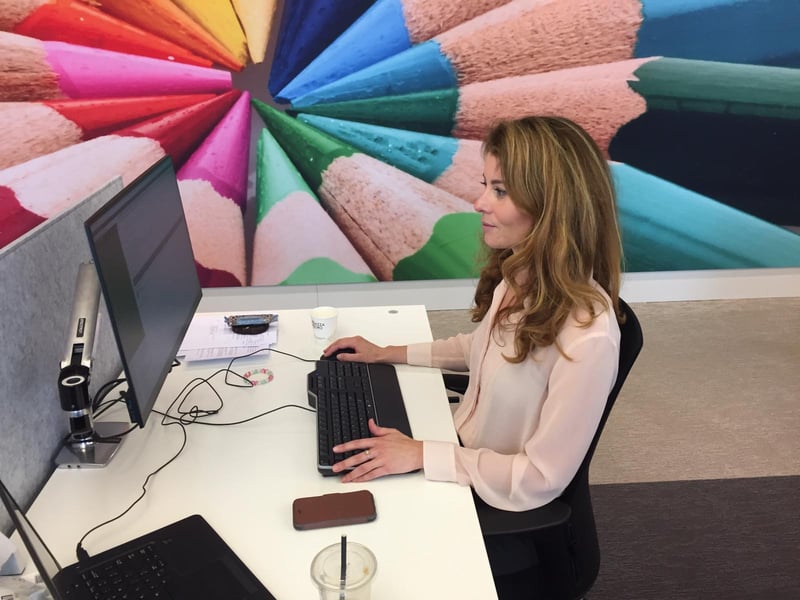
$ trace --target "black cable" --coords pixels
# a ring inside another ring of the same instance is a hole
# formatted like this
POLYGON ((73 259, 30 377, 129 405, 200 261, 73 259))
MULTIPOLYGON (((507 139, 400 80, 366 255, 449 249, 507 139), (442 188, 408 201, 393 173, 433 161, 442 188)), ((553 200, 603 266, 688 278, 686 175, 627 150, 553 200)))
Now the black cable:
POLYGON ((99 406, 104 398, 117 386, 126 381, 126 378, 117 378, 119 379, 112 380, 106 383, 98 389, 92 401, 92 411, 94 412, 99 406))
POLYGON ((121 513, 115 517, 97 525, 86 532, 79 541, 76 548, 76 553, 78 557, 79 561, 88 559, 89 555, 83 547, 83 541, 92 533, 100 528, 117 520, 124 516, 146 495, 147 489, 147 485, 150 479, 178 458, 185 447, 188 439, 185 427, 180 423, 162 423, 163 426, 178 425, 181 427, 183 434, 183 440, 179 449, 170 459, 149 474, 142 485, 142 493, 121 513))
MULTIPOLYGON (((185 448, 188 440, 186 426, 193 424, 216 426, 228 426, 246 423, 286 408, 296 408, 310 412, 316 412, 311 408, 294 404, 284 405, 239 421, 223 423, 200 421, 201 418, 219 414, 225 404, 219 393, 209 381, 220 374, 225 373, 224 384, 234 387, 254 387, 254 383, 232 370, 233 363, 240 359, 246 358, 267 350, 306 362, 315 362, 315 359, 307 359, 272 348, 261 348, 250 353, 232 358, 226 368, 219 369, 206 378, 196 377, 186 384, 164 412, 152 409, 157 414, 161 415, 161 426, 177 425, 181 427, 183 438, 180 448, 173 456, 159 467, 147 475, 142 485, 142 493, 120 514, 88 530, 81 538, 76 547, 76 554, 80 562, 89 559, 89 554, 83 547, 83 542, 90 534, 104 526, 120 519, 133 509, 145 496, 150 479, 176 460, 185 448), (183 404, 194 390, 204 384, 209 386, 219 401, 219 408, 202 409, 196 405, 187 411, 182 410, 183 404), (229 374, 234 375, 247 384, 231 383, 228 379, 229 374), (168 414, 176 403, 179 416, 168 414), (169 423, 166 419, 173 419, 169 423)), ((104 384, 95 396, 92 404, 99 409, 105 396, 115 387, 126 380, 118 379, 104 384)), ((120 398, 107 401, 105 407, 97 415, 101 414, 115 403, 125 401, 124 392, 120 392, 120 398)), ((127 431, 109 440, 126 435, 138 426, 134 426, 127 431)), ((178 366, 182 363, 175 359, 172 366, 178 366)))

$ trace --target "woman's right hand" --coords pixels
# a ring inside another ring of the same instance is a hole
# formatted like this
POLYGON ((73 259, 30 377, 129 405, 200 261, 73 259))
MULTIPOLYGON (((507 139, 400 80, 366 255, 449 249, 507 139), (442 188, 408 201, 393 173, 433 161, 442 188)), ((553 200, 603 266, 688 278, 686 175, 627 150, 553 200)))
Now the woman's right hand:
POLYGON ((323 352, 325 357, 341 349, 349 349, 354 352, 338 354, 338 360, 345 362, 386 363, 406 363, 406 346, 391 346, 381 347, 359 336, 339 338, 326 347, 323 352))

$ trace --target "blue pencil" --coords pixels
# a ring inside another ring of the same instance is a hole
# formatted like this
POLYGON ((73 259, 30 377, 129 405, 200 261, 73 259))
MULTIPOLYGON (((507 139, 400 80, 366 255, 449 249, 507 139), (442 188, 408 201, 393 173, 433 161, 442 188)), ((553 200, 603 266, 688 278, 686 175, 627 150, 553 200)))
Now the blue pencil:
POLYGON ((688 0, 678 3, 671 0, 576 0, 550 3, 515 2, 502 6, 400 53, 304 94, 292 96, 292 105, 301 108, 317 104, 430 91, 496 79, 618 61, 636 57, 666 56, 737 63, 800 66, 800 38, 795 27, 800 21, 800 3, 795 0, 688 0), (511 39, 514 43, 497 43, 511 39))
POLYGON ((273 96, 284 86, 367 9, 375 0, 349 0, 342 2, 332 2, 328 0, 295 0, 284 4, 279 35, 270 74, 268 87, 273 96))
POLYGON ((315 89, 412 47, 500 5, 507 4, 509 0, 411 0, 378 0, 375 4, 359 18, 287 85, 276 94, 277 100, 287 100, 298 97, 315 89))

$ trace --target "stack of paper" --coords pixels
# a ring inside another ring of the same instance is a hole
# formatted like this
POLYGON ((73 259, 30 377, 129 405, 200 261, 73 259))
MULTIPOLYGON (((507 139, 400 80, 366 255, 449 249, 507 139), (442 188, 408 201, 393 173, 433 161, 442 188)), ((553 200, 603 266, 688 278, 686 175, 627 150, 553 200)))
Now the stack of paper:
POLYGON ((198 314, 192 320, 178 353, 187 361, 195 361, 237 357, 251 353, 261 349, 266 349, 277 343, 278 321, 272 322, 266 332, 260 334, 248 335, 234 333, 224 321, 224 317, 218 314, 198 314))

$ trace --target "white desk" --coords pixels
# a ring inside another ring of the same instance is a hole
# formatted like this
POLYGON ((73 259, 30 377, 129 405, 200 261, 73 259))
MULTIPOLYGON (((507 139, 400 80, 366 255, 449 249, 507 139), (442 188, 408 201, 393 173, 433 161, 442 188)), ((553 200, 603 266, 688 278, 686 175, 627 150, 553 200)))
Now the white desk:
MULTIPOLYGON (((472 598, 482 600, 497 598, 469 489, 452 483, 428 482, 421 473, 387 477, 365 484, 342 484, 337 477, 321 477, 315 469, 315 414, 294 408, 285 409, 248 423, 229 427, 188 426, 188 442, 180 457, 152 479, 146 497, 126 516, 90 535, 84 544, 90 555, 195 512, 204 516, 278 599, 314 599, 318 597, 308 571, 316 551, 339 540, 341 533, 373 550, 379 563, 371 597, 376 600, 399 598, 472 598), (378 516, 373 523, 298 532, 292 526, 291 507, 293 498, 367 488, 374 494, 378 516)), ((129 435, 109 466, 103 469, 56 470, 28 514, 62 565, 74 562, 76 541, 91 527, 122 512, 138 495, 145 477, 177 451, 183 438, 179 426, 160 427, 160 415, 151 414, 146 427, 129 435)), ((290 403, 306 405, 306 375, 314 365, 274 353, 244 360, 235 365, 238 371, 265 366, 274 372, 274 381, 245 390, 225 386, 220 375, 212 381, 226 403, 216 421, 232 422, 290 403)), ((457 440, 439 371, 403 365, 397 368, 412 430, 417 439, 457 440)), ((431 340, 431 333, 423 305, 340 309, 337 336, 361 334, 380 344, 431 340)), ((283 310, 280 315, 277 349, 316 359, 325 345, 313 339, 307 310, 283 310)), ((228 362, 187 364, 171 372, 155 408, 164 410, 186 382, 228 362)), ((203 386, 192 395, 195 404, 205 408, 216 406, 216 398, 203 386)))

